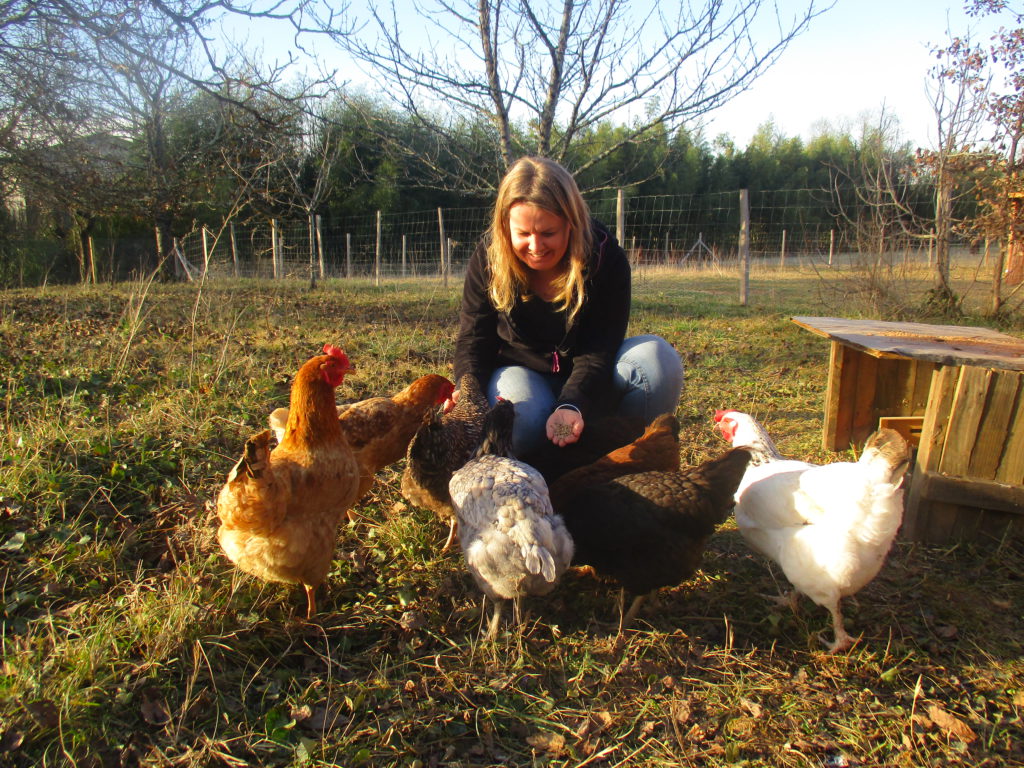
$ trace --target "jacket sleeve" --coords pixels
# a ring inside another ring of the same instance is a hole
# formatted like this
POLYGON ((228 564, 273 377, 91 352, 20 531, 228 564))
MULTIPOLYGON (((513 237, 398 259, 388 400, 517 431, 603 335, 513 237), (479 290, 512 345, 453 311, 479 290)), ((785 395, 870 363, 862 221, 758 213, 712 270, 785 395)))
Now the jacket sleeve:
POLYGON ((455 345, 454 374, 457 382, 464 374, 472 374, 479 380, 481 391, 485 391, 496 365, 498 347, 497 312, 490 300, 488 292, 488 274, 485 246, 482 241, 475 250, 468 263, 464 282, 458 334, 455 345))
POLYGON ((607 392, 611 384, 611 376, 616 355, 625 338, 629 319, 631 299, 631 275, 627 256, 612 236, 602 228, 595 228, 595 266, 586 286, 587 295, 578 323, 578 331, 575 339, 572 372, 562 389, 556 405, 568 403, 578 406, 585 416, 594 399, 607 392))

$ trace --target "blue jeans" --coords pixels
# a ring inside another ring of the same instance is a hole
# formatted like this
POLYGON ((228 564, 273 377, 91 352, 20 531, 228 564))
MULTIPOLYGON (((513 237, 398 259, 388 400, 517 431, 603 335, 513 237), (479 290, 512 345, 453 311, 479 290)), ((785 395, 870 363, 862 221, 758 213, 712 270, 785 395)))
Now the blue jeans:
MULTIPOLYGON (((661 413, 674 412, 678 406, 683 383, 683 364, 677 352, 667 341, 656 335, 642 335, 625 339, 616 356, 612 377, 612 388, 620 398, 617 412, 623 416, 638 419, 647 424, 661 413)), ((492 376, 486 393, 491 404, 499 396, 515 404, 515 421, 513 433, 513 452, 520 457, 540 447, 546 439, 545 426, 567 377, 563 375, 539 372, 520 366, 508 366, 497 369, 492 376)))

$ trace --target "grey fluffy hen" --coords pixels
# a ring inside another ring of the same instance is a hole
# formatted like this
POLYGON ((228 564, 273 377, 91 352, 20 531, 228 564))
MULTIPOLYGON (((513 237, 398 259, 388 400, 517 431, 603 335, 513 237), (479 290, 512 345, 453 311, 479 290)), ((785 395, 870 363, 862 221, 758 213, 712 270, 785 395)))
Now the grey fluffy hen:
POLYGON ((485 595, 495 603, 487 635, 490 640, 497 633, 504 601, 549 593, 572 561, 574 546, 561 517, 553 513, 546 482, 536 469, 510 456, 514 409, 511 402, 500 401, 486 416, 483 439, 475 457, 453 475, 450 484, 451 499, 457 516, 460 542, 468 569, 485 595))

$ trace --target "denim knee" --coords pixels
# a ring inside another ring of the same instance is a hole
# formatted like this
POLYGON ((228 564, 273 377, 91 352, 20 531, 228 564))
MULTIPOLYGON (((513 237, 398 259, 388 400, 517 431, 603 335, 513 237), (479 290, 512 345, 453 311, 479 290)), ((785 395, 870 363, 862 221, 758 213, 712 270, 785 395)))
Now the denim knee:
POLYGON ((679 404, 684 375, 683 365, 679 355, 671 344, 659 336, 649 334, 627 338, 621 346, 616 357, 614 377, 616 387, 622 392, 621 412, 627 416, 641 419, 648 424, 655 416, 668 412, 674 412, 679 404))
POLYGON ((487 393, 489 401, 493 404, 499 396, 512 402, 515 407, 515 419, 513 429, 513 453, 519 457, 540 448, 547 439, 545 429, 547 420, 553 410, 556 399, 554 384, 549 376, 521 366, 506 366, 495 371, 489 383, 487 393))

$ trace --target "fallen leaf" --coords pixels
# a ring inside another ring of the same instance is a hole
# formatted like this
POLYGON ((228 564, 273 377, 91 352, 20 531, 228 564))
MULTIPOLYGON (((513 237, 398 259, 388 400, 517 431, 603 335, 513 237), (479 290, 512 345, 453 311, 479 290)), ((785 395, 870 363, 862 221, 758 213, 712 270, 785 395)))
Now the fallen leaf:
POLYGON ((685 725, 691 719, 691 709, 689 700, 680 700, 671 702, 669 711, 672 718, 678 725, 685 725))
POLYGON ((290 713, 292 719, 300 723, 309 719, 312 715, 312 709, 307 705, 298 705, 292 707, 290 713))
POLYGON ((944 639, 952 639, 956 637, 958 633, 958 629, 956 626, 948 625, 937 625, 934 630, 938 636, 944 639))
POLYGON ((968 745, 977 739, 977 735, 965 722, 948 712, 938 705, 932 705, 928 711, 928 716, 947 736, 957 738, 968 745))
POLYGON ((612 717, 610 713, 606 711, 590 713, 580 726, 576 730, 575 734, 579 739, 583 739, 593 735, 599 734, 606 730, 612 723, 612 717))
POLYGON ((14 752, 20 748, 24 740, 24 733, 12 729, 6 730, 0 735, 0 753, 9 752, 14 752))
POLYGON ((540 732, 526 737, 526 742, 532 747, 540 751, 544 751, 554 755, 560 754, 565 749, 565 739, 561 734, 548 732, 540 732))
POLYGON ((155 726, 163 726, 168 724, 171 719, 168 709, 161 695, 156 689, 150 688, 146 688, 141 691, 141 695, 142 701, 140 707, 140 713, 144 721, 155 726))
POLYGON ((59 712, 56 706, 52 701, 46 700, 38 700, 25 705, 26 710, 37 725, 44 728, 54 728, 58 726, 60 721, 59 712))
POLYGON ((402 628, 406 630, 415 630, 421 628, 427 624, 427 618, 422 612, 414 610, 409 610, 404 612, 400 618, 399 623, 402 628))
POLYGON ((349 718, 343 714, 340 707, 332 707, 324 705, 316 707, 309 718, 301 722, 301 726, 307 730, 325 733, 333 730, 348 723, 349 718))
POLYGON ((763 713, 763 708, 757 703, 743 697, 740 701, 741 707, 753 718, 760 718, 763 713))

